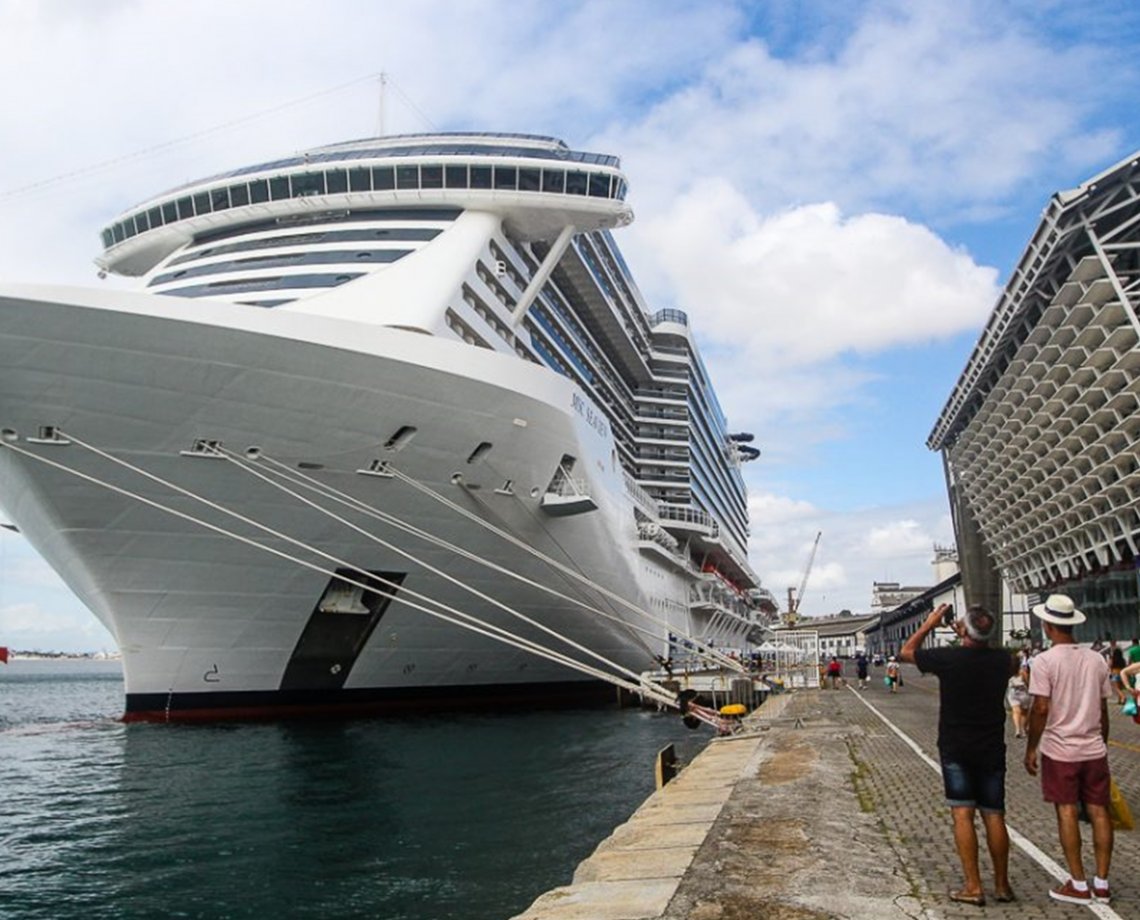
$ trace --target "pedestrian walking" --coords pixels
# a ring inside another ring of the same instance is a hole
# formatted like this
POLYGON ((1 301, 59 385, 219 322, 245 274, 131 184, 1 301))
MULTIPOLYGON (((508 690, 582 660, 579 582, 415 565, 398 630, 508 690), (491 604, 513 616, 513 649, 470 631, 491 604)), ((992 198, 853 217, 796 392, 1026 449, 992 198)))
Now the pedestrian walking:
POLYGON ((830 681, 832 689, 839 689, 839 685, 842 678, 842 666, 836 656, 831 656, 830 660, 827 666, 827 676, 830 681))
POLYGON ((889 692, 896 693, 901 681, 901 669, 895 656, 890 656, 887 663, 885 679, 889 688, 889 692))
POLYGON ((869 683, 869 663, 865 654, 861 651, 856 654, 856 666, 859 689, 866 689, 869 683))
POLYGON ((1116 695, 1118 703, 1124 703, 1127 698, 1123 688, 1120 675, 1127 663, 1124 651, 1119 648, 1114 641, 1107 660, 1109 667, 1110 681, 1112 689, 1116 695))
POLYGON ((972 606, 952 624, 962 643, 958 647, 922 648, 925 638, 941 625, 951 606, 944 604, 936 607, 899 651, 903 661, 915 663, 922 672, 938 676, 940 694, 938 744, 946 801, 951 810, 955 843, 964 876, 963 887, 948 894, 951 901, 983 906, 987 901, 981 878, 975 815, 980 812, 993 868, 995 899, 1001 903, 1016 900, 1008 878, 1009 836, 1005 821, 1005 722, 1004 703, 1011 664, 1009 654, 988 644, 997 627, 997 619, 982 606, 972 606))
POLYGON ((1031 700, 1028 688, 1028 670, 1019 666, 1018 656, 1014 655, 1013 660, 1013 666, 1017 671, 1009 678, 1006 697, 1006 702, 1011 714, 1015 734, 1017 738, 1025 737, 1031 700))
POLYGON ((1029 775, 1040 775, 1044 800, 1055 805, 1060 842, 1071 878, 1048 893, 1057 901, 1087 904, 1094 900, 1109 902, 1111 895, 1108 878, 1114 839, 1113 824, 1109 813, 1110 777, 1106 744, 1109 730, 1108 699, 1111 692, 1108 666, 1101 655, 1075 643, 1073 628, 1087 619, 1067 595, 1055 594, 1032 609, 1052 647, 1034 658, 1030 678, 1031 708, 1025 766, 1029 775), (1092 825, 1095 871, 1091 887, 1086 879, 1081 852, 1079 808, 1083 802, 1092 825))

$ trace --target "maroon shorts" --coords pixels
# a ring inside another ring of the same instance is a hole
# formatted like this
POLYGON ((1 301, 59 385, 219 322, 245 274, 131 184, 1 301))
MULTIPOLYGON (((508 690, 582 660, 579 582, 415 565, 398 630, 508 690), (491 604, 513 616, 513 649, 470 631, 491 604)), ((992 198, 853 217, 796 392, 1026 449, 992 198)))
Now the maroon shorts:
POLYGON ((1041 760, 1041 773, 1043 797, 1046 802, 1057 804, 1075 804, 1079 802, 1108 807, 1110 798, 1110 776, 1107 756, 1098 759, 1074 762, 1053 760, 1042 753, 1041 760))

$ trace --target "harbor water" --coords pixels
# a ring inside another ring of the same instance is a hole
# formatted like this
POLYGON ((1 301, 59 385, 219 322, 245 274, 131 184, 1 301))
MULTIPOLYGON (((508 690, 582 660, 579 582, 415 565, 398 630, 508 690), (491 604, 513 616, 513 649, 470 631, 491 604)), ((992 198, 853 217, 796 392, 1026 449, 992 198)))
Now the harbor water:
POLYGON ((652 791, 654 754, 671 742, 687 760, 708 740, 708 732, 688 732, 675 715, 628 709, 462 714, 343 721, 193 725, 125 724, 119 721, 123 689, 120 667, 115 661, 19 660, 0 666, 0 918, 152 918, 370 917, 385 920, 502 920, 524 909, 539 893, 568 881, 576 865, 652 791))

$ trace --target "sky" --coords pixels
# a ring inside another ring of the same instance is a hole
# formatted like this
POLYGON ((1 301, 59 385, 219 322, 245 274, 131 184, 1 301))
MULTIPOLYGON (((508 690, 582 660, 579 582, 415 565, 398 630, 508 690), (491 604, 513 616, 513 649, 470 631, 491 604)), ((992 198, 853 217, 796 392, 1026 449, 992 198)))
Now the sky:
MULTIPOLYGON (((323 144, 375 135, 443 130, 505 131, 555 135, 574 148, 618 155, 628 178, 635 222, 615 235, 651 309, 685 309, 733 431, 753 431, 763 456, 744 467, 752 519, 751 563, 778 599, 801 580, 816 533, 823 532, 800 609, 807 615, 869 611, 873 581, 931 585, 934 545, 953 546, 941 461, 924 443, 1053 192, 1075 186, 1140 148, 1140 6, 1127 0, 899 0, 582 0, 420 0, 408 4, 371 0, 0 0, 0 280, 97 285, 98 232, 121 212, 183 182, 323 144)), ((114 641, 19 535, 0 529, 0 645, 68 651, 111 649, 114 641)))

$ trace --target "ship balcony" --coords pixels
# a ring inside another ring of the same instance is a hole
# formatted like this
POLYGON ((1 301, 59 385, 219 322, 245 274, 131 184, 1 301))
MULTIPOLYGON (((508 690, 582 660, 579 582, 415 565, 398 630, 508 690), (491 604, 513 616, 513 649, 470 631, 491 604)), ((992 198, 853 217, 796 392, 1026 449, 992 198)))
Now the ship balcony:
POLYGON ((598 506, 589 494, 586 481, 565 476, 560 476, 553 482, 541 499, 540 506, 546 514, 557 517, 568 516, 594 511, 598 506))
POLYGON ((719 536, 719 525, 712 517, 705 512, 697 508, 687 507, 679 507, 663 503, 659 508, 659 517, 663 525, 672 531, 679 531, 709 537, 715 539, 719 536))
POLYGON ((639 551, 646 555, 653 556, 669 564, 679 571, 692 575, 694 568, 686 553, 681 549, 679 541, 656 522, 646 521, 638 524, 638 543, 639 551))

